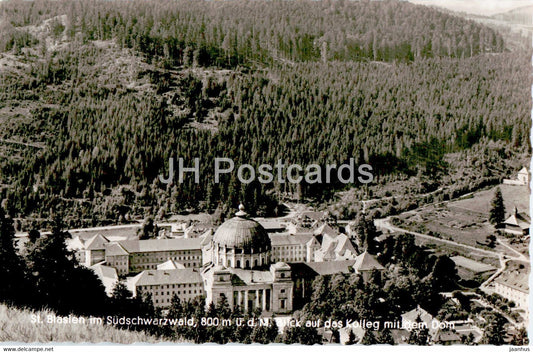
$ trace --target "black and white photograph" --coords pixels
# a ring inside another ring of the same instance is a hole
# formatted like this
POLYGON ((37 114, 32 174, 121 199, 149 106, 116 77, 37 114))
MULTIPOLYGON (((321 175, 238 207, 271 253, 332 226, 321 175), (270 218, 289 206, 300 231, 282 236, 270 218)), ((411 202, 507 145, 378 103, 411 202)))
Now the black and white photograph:
POLYGON ((533 0, 0 0, 0 348, 4 351, 116 350, 128 346, 139 352, 165 345, 170 351, 187 346, 222 348, 267 345, 278 350, 316 345, 373 345, 388 350, 450 345, 465 351, 480 346, 508 351, 529 351, 530 216, 533 25, 533 0))

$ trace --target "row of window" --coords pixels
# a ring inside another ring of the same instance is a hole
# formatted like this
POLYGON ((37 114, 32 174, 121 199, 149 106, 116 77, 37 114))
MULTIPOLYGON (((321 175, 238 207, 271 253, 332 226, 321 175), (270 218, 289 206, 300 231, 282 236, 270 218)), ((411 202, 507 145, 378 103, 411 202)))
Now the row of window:
POLYGON ((202 283, 192 283, 186 284, 177 284, 157 285, 145 285, 138 287, 141 289, 161 289, 168 288, 166 289, 172 288, 176 288, 197 287, 202 285, 202 283))
POLYGON ((140 256, 148 256, 156 254, 157 255, 174 255, 179 254, 184 255, 195 254, 200 253, 200 250, 189 250, 185 251, 181 250, 174 250, 172 251, 162 251, 144 252, 140 252, 134 253, 135 255, 140 256))
POLYGON ((174 254, 169 254, 168 256, 164 255, 159 255, 156 257, 150 256, 152 257, 144 258, 139 258, 138 255, 133 256, 131 261, 135 263, 146 263, 156 261, 163 261, 171 259, 179 261, 186 260, 197 260, 201 259, 201 256, 196 255, 190 256, 178 256, 174 254))
POLYGON ((200 290, 188 290, 188 293, 187 290, 182 291, 178 290, 179 291, 156 291, 152 294, 154 294, 154 296, 161 295, 165 295, 169 296, 175 294, 179 295, 184 294, 200 294, 203 292, 200 290))
MULTIPOLYGON (((159 263, 157 264, 134 264, 131 266, 133 270, 144 269, 157 269, 157 265, 162 264, 163 263, 159 263)), ((181 263, 186 267, 192 267, 194 268, 199 266, 201 264, 194 262, 192 263, 181 263)))
POLYGON ((171 302, 171 298, 165 298, 163 299, 155 299, 155 303, 158 304, 170 303, 171 302))

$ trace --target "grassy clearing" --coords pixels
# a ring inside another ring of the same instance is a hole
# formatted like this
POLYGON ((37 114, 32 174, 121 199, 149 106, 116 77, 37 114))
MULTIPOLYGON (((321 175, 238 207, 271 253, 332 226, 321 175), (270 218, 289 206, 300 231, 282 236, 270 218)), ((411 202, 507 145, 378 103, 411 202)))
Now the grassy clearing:
MULTIPOLYGON (((519 211, 530 213, 529 212, 529 190, 527 186, 523 186, 503 185, 499 185, 502 192, 506 214, 510 214, 516 205, 519 211)), ((490 204, 494 196, 496 186, 487 190, 480 191, 475 193, 472 198, 469 198, 449 203, 449 206, 474 212, 485 215, 487 217, 490 210, 490 204)))
POLYGON ((498 268, 500 267, 499 260, 497 257, 489 256, 481 252, 473 251, 469 249, 463 247, 447 244, 440 243, 433 240, 422 238, 417 236, 415 239, 415 244, 422 246, 426 246, 432 249, 436 255, 440 255, 445 254, 451 256, 461 255, 467 258, 484 264, 488 264, 498 268))
MULTIPOLYGON (((488 248, 479 243, 485 243, 487 236, 494 233, 496 229, 488 221, 490 206, 495 191, 495 187, 475 193, 469 198, 451 202, 437 206, 431 206, 399 216, 403 223, 401 227, 418 232, 433 235, 437 237, 472 246, 486 249, 488 248)), ((502 192, 507 213, 511 212, 516 204, 520 211, 529 211, 529 189, 525 186, 500 185, 502 192)), ((494 250, 510 255, 516 255, 507 248, 497 244, 494 250)), ((523 244, 514 244, 513 247, 523 252, 528 251, 523 244)))
POLYGON ((4 305, 0 305, 0 342, 24 342, 28 343, 37 342, 43 343, 52 342, 98 343, 103 342, 126 344, 139 342, 156 343, 165 341, 141 332, 135 332, 117 329, 107 325, 85 324, 69 324, 47 323, 46 319, 48 315, 55 315, 52 311, 46 310, 42 310, 37 312, 12 308, 8 307, 4 305), (39 324, 32 322, 32 315, 39 316, 42 323, 39 324))

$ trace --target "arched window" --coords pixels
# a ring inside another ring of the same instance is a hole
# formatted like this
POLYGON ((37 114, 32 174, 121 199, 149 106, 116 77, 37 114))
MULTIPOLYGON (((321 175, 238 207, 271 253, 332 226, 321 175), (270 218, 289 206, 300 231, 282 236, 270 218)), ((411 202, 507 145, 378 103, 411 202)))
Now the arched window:
POLYGON ((236 263, 236 267, 239 268, 240 268, 240 260, 237 260, 236 263))
POLYGON ((257 267, 258 266, 258 262, 256 258, 254 261, 254 267, 257 267))
POLYGON ((246 260, 245 268, 249 268, 250 264, 249 265, 249 260, 246 260))

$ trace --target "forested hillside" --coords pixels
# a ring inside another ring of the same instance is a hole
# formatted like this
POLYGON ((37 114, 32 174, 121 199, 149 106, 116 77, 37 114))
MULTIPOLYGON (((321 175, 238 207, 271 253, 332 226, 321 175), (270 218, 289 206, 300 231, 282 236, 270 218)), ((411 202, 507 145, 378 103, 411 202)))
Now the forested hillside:
MULTIPOLYGON (((417 175, 442 183, 444 153, 469 151, 472 146, 492 140, 504 143, 500 158, 511 158, 529 151, 530 53, 506 50, 503 37, 492 29, 436 10, 399 1, 215 1, 136 1, 2 1, 0 10, 0 151, 7 156, 0 161, 0 197, 11 215, 46 219, 57 205, 72 215, 71 226, 121 221, 149 211, 160 216, 190 208, 213 211, 220 202, 232 207, 243 200, 260 214, 274 214, 282 191, 296 192, 296 188, 278 184, 240 184, 233 176, 213 184, 213 158, 230 157, 237 164, 274 164, 277 159, 304 165, 348 162, 350 157, 372 165, 377 176, 417 175), (188 177, 183 184, 161 185, 156 176, 166 172, 169 157, 183 157, 190 166, 194 157, 201 157, 202 178, 197 185, 188 177)), ((303 185, 297 191, 323 201, 342 185, 303 185)), ((508 170, 495 170, 501 176, 508 170)))

